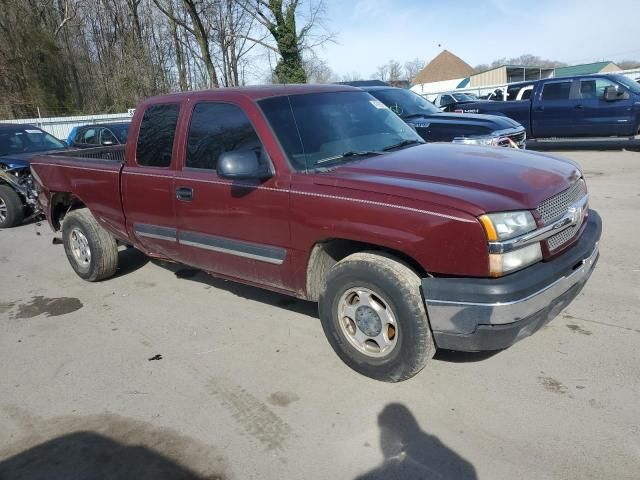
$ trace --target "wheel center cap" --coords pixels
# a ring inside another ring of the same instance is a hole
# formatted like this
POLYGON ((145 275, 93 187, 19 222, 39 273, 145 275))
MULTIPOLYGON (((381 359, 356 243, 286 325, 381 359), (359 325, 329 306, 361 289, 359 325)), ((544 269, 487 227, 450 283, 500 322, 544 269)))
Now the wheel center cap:
POLYGON ((382 322, 375 310, 368 306, 361 306, 356 309, 355 320, 358 328, 368 336, 371 337, 375 337, 379 335, 382 329, 382 322))

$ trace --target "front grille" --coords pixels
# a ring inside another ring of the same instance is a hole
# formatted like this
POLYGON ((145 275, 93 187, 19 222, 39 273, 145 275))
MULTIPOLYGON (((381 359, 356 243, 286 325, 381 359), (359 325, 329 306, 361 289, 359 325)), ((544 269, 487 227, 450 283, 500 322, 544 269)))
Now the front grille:
POLYGON ((509 139, 514 142, 514 143, 520 147, 524 142, 526 138, 526 132, 524 131, 522 132, 517 134, 511 135, 509 135, 509 139))
POLYGON ((584 179, 580 179, 567 189, 545 200, 538 206, 537 211, 541 218, 544 225, 547 225, 560 218, 565 214, 570 206, 586 195, 586 185, 584 179))
POLYGON ((558 234, 551 237, 547 240, 548 246, 550 251, 554 251, 572 239, 578 232, 579 226, 575 225, 564 230, 558 234))

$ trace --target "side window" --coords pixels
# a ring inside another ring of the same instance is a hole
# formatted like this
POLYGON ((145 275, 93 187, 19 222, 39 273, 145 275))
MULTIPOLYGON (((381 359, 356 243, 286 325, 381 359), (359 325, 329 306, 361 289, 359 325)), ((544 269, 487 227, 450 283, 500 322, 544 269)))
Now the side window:
POLYGON ((530 99, 532 94, 533 90, 532 88, 527 88, 522 94, 521 98, 522 100, 526 100, 530 99))
POLYGON ((261 143, 252 125, 243 110, 235 105, 223 103, 212 103, 206 102, 195 105, 192 115, 187 142, 186 167, 212 170, 216 169, 219 156, 223 153, 233 151, 255 151, 258 156, 264 154, 261 143))
POLYGON ((86 144, 97 145, 98 143, 98 138, 97 131, 95 128, 91 128, 86 130, 85 131, 80 142, 86 144))
POLYGON ((452 103, 454 103, 454 101, 452 97, 448 95, 443 95, 441 98, 440 102, 440 106, 446 106, 452 103))
POLYGON ((140 166, 163 167, 167 167, 171 165, 173 144, 174 140, 180 107, 178 104, 159 104, 150 106, 146 109, 141 123, 140 128, 136 152, 136 161, 140 166))
POLYGON ((78 129, 74 136, 73 141, 75 143, 82 143, 85 130, 81 128, 79 129, 78 129))
POLYGON ((572 82, 570 80, 565 82, 558 82, 548 83, 544 84, 541 96, 541 100, 545 101, 554 100, 567 100, 570 98, 570 94, 572 82))
POLYGON ((111 145, 115 145, 119 143, 114 134, 107 128, 103 128, 101 131, 101 137, 100 142, 103 146, 107 141, 107 144, 111 145))
POLYGON ((608 87, 612 87, 617 88, 616 84, 606 79, 599 78, 597 79, 580 80, 580 98, 585 99, 603 99, 605 90, 608 87))

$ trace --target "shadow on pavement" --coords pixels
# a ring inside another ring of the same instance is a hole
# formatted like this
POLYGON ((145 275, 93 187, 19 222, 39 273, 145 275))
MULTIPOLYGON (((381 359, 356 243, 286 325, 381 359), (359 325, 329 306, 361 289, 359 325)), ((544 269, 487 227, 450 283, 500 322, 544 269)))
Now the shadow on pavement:
POLYGON ((169 428, 156 426, 142 421, 110 414, 56 417, 45 419, 31 415, 25 410, 16 406, 3 409, 20 427, 21 432, 12 445, 0 445, 0 480, 90 480, 97 479, 114 480, 137 479, 172 480, 222 480, 227 478, 227 467, 225 459, 217 454, 215 448, 183 435, 169 428))
POLYGON ((150 260, 144 253, 134 248, 127 248, 118 252, 118 269, 113 278, 115 278, 129 274, 145 266, 150 260))
POLYGON ((452 363, 468 363, 479 362, 488 359, 501 352, 503 350, 498 350, 475 352, 466 352, 438 349, 434 358, 434 360, 442 361, 452 363))
POLYGON ((631 140, 625 139, 615 140, 577 140, 562 140, 538 142, 534 140, 527 141, 527 149, 534 151, 561 151, 565 150, 580 151, 606 151, 627 150, 636 152, 640 151, 640 140, 631 140))
POLYGON ((257 287, 247 285, 237 282, 223 279, 210 275, 205 272, 182 264, 174 263, 153 259, 152 262, 157 265, 174 273, 175 277, 200 283, 218 289, 224 290, 237 296, 246 299, 282 308, 303 315, 316 319, 318 319, 317 303, 298 299, 282 294, 257 287))
POLYGON ((375 469, 357 477, 357 480, 414 480, 445 479, 468 480, 478 479, 474 466, 468 461, 445 445, 435 436, 429 434, 422 430, 413 415, 407 407, 398 403, 393 403, 386 406, 378 416, 378 423, 380 430, 380 445, 384 458, 383 463, 375 469))

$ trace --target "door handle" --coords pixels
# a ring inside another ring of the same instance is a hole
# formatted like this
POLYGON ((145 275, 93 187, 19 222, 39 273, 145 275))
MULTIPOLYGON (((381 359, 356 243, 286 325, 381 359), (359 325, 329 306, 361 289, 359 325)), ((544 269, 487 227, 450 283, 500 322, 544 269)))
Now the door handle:
POLYGON ((540 112, 544 111, 544 107, 540 106, 538 106, 537 108, 536 106, 536 111, 540 112))
POLYGON ((185 201, 192 201, 194 192, 193 193, 193 188, 189 187, 178 187, 176 190, 176 197, 178 200, 185 201))
POLYGON ((584 108, 582 104, 577 104, 575 107, 575 109, 582 109, 584 108))

